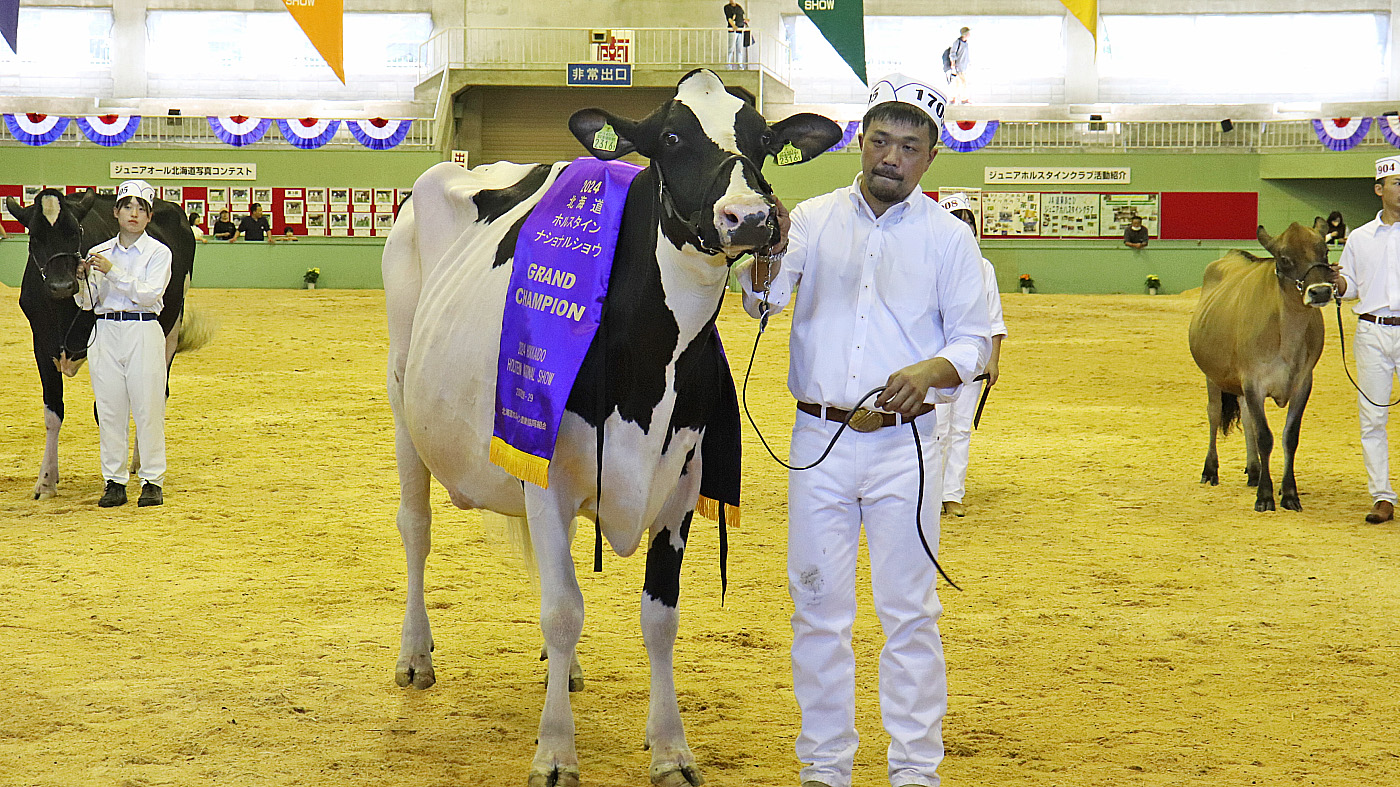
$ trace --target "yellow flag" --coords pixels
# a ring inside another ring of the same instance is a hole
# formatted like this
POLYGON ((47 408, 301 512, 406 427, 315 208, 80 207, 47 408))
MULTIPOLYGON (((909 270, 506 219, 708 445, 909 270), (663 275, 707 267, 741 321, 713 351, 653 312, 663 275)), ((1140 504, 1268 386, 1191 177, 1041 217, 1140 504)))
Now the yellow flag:
POLYGON ((1098 0, 1061 0, 1064 5, 1084 26, 1091 33, 1097 45, 1097 32, 1098 0))
POLYGON ((283 0, 284 4, 318 52, 344 85, 345 81, 343 63, 343 0, 283 0))

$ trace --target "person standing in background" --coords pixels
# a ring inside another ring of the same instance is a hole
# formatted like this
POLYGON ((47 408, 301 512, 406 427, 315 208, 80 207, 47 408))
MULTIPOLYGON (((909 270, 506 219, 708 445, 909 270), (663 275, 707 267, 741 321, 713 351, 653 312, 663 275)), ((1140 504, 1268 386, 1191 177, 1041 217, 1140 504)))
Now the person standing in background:
POLYGON ((161 506, 166 460, 164 424, 166 380, 165 335, 158 319, 171 272, 172 254, 169 248, 145 232, 152 216, 155 191, 146 181, 124 181, 117 189, 114 212, 119 229, 117 237, 93 247, 88 257, 79 264, 76 303, 98 315, 88 362, 99 429, 101 471, 106 483, 99 507, 123 506, 127 501, 128 422, 134 420, 140 455, 141 494, 137 506, 161 506))
POLYGON ((252 203, 250 215, 243 218, 238 227, 234 240, 243 239, 250 241, 269 241, 270 228, 268 220, 264 214, 260 203, 252 203))
POLYGON ((1149 239, 1149 234, 1148 229, 1144 226, 1142 218, 1138 215, 1133 215, 1130 220, 1130 226, 1125 229, 1123 238, 1124 244, 1130 248, 1137 249, 1143 249, 1148 245, 1149 239))
POLYGON ((747 47, 751 41, 747 21, 743 7, 735 0, 729 0, 723 8, 727 23, 729 43, 727 60, 730 69, 742 69, 747 67, 747 47))
POLYGON ((218 217, 213 225, 212 232, 213 237, 218 240, 233 241, 237 233, 237 228, 231 219, 231 214, 229 210, 224 209, 219 212, 218 217))
MULTIPOLYGON (((936 405, 939 448, 942 458, 943 478, 942 513, 964 517, 967 511, 964 501, 966 476, 969 464, 970 442, 974 419, 982 391, 998 382, 1000 350, 1007 333, 994 265, 982 256, 982 274, 991 324, 991 352, 986 364, 980 372, 988 377, 978 386, 976 382, 962 385, 956 399, 949 403, 936 405)), ((977 235, 976 219, 964 194, 958 193, 943 200, 938 204, 971 227, 975 239, 977 235)))
POLYGON ((970 27, 962 27, 958 37, 949 48, 946 53, 947 59, 945 70, 949 82, 953 103, 969 104, 969 88, 967 80, 967 73, 970 67, 969 46, 970 27))

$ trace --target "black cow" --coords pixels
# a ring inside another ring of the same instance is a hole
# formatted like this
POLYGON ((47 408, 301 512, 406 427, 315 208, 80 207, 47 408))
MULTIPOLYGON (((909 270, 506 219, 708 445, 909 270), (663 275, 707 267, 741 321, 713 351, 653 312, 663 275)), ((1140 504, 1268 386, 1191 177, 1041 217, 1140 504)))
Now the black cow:
MULTIPOLYGON (((681 559, 699 491, 719 469, 708 454, 724 421, 719 411, 733 400, 733 382, 720 356, 713 327, 733 259, 771 241, 773 197, 758 168, 767 155, 783 154, 784 162, 814 158, 841 138, 841 128, 826 118, 803 113, 769 125, 754 108, 730 94, 715 73, 699 69, 681 80, 675 98, 639 122, 591 109, 575 113, 569 125, 589 153, 610 159, 635 150, 651 160, 628 190, 600 327, 569 396, 544 489, 511 476, 490 462, 498 345, 517 236, 527 216, 568 163, 532 167, 500 162, 471 170, 443 163, 420 176, 385 245, 383 269, 389 320, 389 398, 394 411, 401 496, 398 521, 409 568, 409 592, 396 677, 399 685, 424 688, 433 684, 432 637, 422 592, 430 535, 429 477, 438 478, 456 505, 526 518, 541 585, 541 623, 549 656, 547 691, 529 783, 533 787, 575 787, 579 776, 568 690, 570 669, 583 622, 583 604, 569 551, 574 515, 595 518, 615 552, 629 556, 650 533, 641 605, 642 633, 653 671, 645 739, 652 750, 651 779, 664 787, 700 784, 701 777, 685 738, 672 677, 681 559)), ((738 407, 731 412, 736 441, 738 407)))
MULTIPOLYGON (((29 230, 28 258, 21 286, 20 305, 31 325, 35 357, 41 380, 45 410, 46 447, 34 493, 35 499, 55 496, 59 479, 57 444, 64 413, 62 375, 73 376, 85 360, 96 315, 78 308, 73 298, 77 290, 76 267, 90 248, 119 234, 114 214, 115 197, 88 191, 80 195, 65 195, 54 189, 43 189, 30 206, 20 207, 12 198, 6 200, 9 211, 29 230)), ((147 232, 172 250, 172 270, 159 320, 167 338, 166 354, 168 370, 184 323, 184 299, 192 271, 196 242, 181 206, 157 199, 147 232)), ((133 466, 140 462, 134 454, 133 466)))

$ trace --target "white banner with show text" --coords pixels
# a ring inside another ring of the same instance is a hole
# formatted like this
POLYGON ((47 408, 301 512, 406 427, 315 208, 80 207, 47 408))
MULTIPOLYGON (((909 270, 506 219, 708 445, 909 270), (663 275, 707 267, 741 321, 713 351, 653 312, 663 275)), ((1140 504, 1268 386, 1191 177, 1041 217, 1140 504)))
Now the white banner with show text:
POLYGON ((984 167, 984 179, 986 184, 1083 184, 1090 185, 1127 184, 1131 182, 1131 167, 984 167))
POLYGON ((257 165, 253 163, 202 163, 180 162, 110 162, 110 177, 117 180, 138 179, 194 179, 257 180, 257 165))

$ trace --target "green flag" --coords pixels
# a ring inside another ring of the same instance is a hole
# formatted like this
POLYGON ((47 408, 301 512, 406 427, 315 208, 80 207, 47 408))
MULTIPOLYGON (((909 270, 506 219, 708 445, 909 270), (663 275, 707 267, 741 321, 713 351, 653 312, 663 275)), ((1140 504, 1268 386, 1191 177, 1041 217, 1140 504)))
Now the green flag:
POLYGON ((868 84, 866 70, 863 13, 863 0, 796 0, 798 6, 815 25, 840 56, 851 68, 863 84, 868 84))

